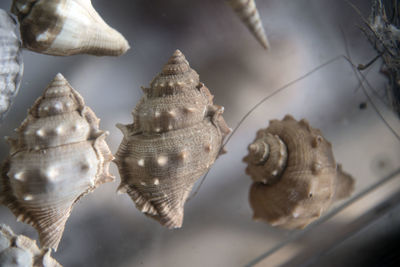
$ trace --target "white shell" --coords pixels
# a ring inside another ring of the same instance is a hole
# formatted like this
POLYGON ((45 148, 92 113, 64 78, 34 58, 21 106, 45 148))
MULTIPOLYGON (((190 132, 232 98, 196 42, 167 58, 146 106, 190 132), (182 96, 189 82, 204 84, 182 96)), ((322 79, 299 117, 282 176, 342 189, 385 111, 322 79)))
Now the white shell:
POLYGON ((100 56, 108 55, 111 56, 117 56, 126 52, 129 48, 129 44, 121 34, 106 24, 93 7, 90 0, 14 0, 11 11, 19 17, 21 37, 25 47, 36 52, 52 55, 62 56, 66 56, 85 53, 100 56))
POLYGON ((21 49, 21 44, 17 35, 17 28, 15 20, 4 10, 0 9, 0 120, 2 119, 11 106, 13 98, 15 97, 18 91, 23 73, 23 63, 21 49))
POLYGON ((56 249, 61 238, 67 220, 69 216, 73 205, 84 195, 92 191, 100 184, 114 180, 108 172, 109 164, 113 158, 105 141, 106 132, 99 130, 99 120, 90 108, 85 106, 82 98, 68 83, 62 75, 58 74, 45 91, 43 96, 38 99, 29 111, 28 116, 17 130, 19 134, 18 140, 9 138, 11 146, 10 156, 2 166, 0 182, 0 200, 3 204, 8 206, 18 219, 30 224, 37 229, 42 246, 56 249))
POLYGON ((39 249, 36 243, 36 241, 32 240, 25 236, 21 235, 15 235, 9 227, 5 225, 0 225, 0 266, 5 267, 62 267, 58 262, 51 258, 51 253, 50 249, 39 249))
POLYGON ((263 26, 261 21, 260 16, 255 3, 255 0, 227 0, 228 3, 233 9, 242 21, 257 40, 265 49, 269 49, 269 43, 263 26))

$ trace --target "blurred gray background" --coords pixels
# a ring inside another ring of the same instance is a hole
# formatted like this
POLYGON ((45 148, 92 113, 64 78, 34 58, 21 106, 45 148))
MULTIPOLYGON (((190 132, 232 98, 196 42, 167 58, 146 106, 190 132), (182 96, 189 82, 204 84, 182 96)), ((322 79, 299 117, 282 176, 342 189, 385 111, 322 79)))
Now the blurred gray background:
MULTIPOLYGON (((258 0, 257 5, 271 45, 270 51, 264 51, 225 2, 213 0, 151 0, 121 1, 92 0, 93 5, 106 22, 124 35, 132 47, 125 55, 117 58, 88 56, 54 57, 24 51, 25 70, 20 90, 11 109, 0 128, 0 137, 14 135, 13 131, 25 118, 27 110, 57 73, 61 72, 81 95, 101 120, 101 128, 111 133, 107 140, 112 152, 116 152, 122 136, 115 123, 132 123, 131 111, 142 95, 140 86, 147 86, 176 49, 180 49, 206 85, 215 96, 214 102, 225 107, 224 117, 230 127, 234 128, 242 117, 261 99, 280 87, 330 59, 345 53, 345 35, 355 64, 366 63, 375 56, 375 52, 359 28, 363 21, 345 1, 315 0, 258 0)), ((111 169, 117 181, 102 186, 76 204, 68 221, 59 248, 54 257, 65 266, 243 266, 286 239, 292 232, 282 230, 251 220, 252 212, 248 203, 248 191, 252 181, 244 174, 245 165, 241 161, 247 152, 247 145, 254 139, 256 130, 267 127, 269 119, 281 119, 288 113, 298 119, 307 118, 313 127, 321 129, 327 139, 332 142, 336 160, 356 179, 355 196, 400 166, 400 144, 383 123, 368 103, 366 109, 360 109, 359 104, 366 101, 366 97, 358 87, 358 81, 348 63, 341 59, 288 88, 267 101, 251 114, 235 134, 227 146, 228 153, 217 160, 196 197, 186 203, 183 229, 168 230, 139 212, 128 196, 115 194, 120 179, 114 163, 111 169)), ((35 230, 26 224, 16 222, 14 217, 6 207, 0 206, 0 222, 10 225, 16 233, 38 238, 35 230)), ((370 68, 367 78, 380 94, 385 89, 386 78, 379 74, 380 62, 370 68)), ((379 98, 374 100, 389 123, 399 132, 400 126, 398 119, 379 98)), ((353 2, 365 16, 369 15, 371 1, 359 0, 353 2)), ((8 146, 3 139, 0 143, 0 159, 4 160, 8 154, 8 146)), ((12 0, 1 0, 0 7, 8 11, 12 0)))

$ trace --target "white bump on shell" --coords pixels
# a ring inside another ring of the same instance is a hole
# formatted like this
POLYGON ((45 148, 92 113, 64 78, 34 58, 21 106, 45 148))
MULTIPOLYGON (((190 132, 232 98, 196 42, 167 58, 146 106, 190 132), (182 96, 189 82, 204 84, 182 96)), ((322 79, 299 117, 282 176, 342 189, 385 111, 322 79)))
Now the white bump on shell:
POLYGON ((157 163, 161 166, 167 165, 166 164, 168 160, 169 159, 165 156, 159 156, 157 159, 157 163))
POLYGON ((144 166, 144 159, 139 159, 138 161, 138 165, 142 167, 144 166))

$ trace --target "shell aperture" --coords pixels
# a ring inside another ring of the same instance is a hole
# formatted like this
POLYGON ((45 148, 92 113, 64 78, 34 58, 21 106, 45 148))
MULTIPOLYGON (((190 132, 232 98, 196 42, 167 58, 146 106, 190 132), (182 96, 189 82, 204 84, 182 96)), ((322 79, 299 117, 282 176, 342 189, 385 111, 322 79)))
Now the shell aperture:
POLYGON ((170 228, 178 228, 182 226, 184 204, 196 180, 202 176, 211 166, 219 154, 224 137, 230 132, 222 116, 223 108, 212 103, 213 97, 207 88, 199 80, 198 74, 190 68, 189 64, 182 53, 178 49, 165 65, 162 70, 152 81, 149 88, 143 88, 145 94, 133 110, 134 123, 129 125, 116 125, 122 130, 124 137, 116 155, 116 160, 121 178, 120 192, 126 192, 132 198, 139 210, 170 228))
POLYGON ((9 207, 18 220, 31 224, 39 233, 40 242, 42 246, 56 249, 61 239, 64 228, 73 206, 82 196, 92 191, 102 183, 109 182, 115 178, 107 172, 113 157, 105 141, 107 133, 99 129, 99 120, 90 108, 84 105, 83 98, 73 89, 62 75, 58 74, 45 90, 43 96, 39 97, 29 111, 27 117, 17 130, 18 134, 18 139, 8 139, 11 146, 10 155, 2 165, 0 183, 0 202, 9 207))

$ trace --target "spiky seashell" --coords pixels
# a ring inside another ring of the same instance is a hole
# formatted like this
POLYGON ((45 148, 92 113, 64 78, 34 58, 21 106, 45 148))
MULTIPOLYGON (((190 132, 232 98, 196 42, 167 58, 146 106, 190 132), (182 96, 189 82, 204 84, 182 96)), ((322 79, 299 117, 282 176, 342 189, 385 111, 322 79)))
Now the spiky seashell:
POLYGON ((52 55, 61 56, 67 56, 85 53, 100 56, 118 56, 126 52, 129 48, 129 44, 121 34, 106 24, 93 7, 90 0, 14 0, 12 6, 12 12, 17 15, 20 23, 20 31, 24 47, 36 52, 52 55))
POLYGON ((196 180, 204 174, 212 165, 220 152, 223 140, 230 131, 222 117, 223 107, 212 104, 213 97, 207 88, 199 80, 198 74, 190 68, 189 64, 182 53, 178 49, 163 68, 161 73, 156 76, 151 83, 149 88, 142 88, 145 94, 133 111, 134 123, 130 125, 116 125, 122 130, 124 137, 116 155, 116 161, 121 177, 120 191, 128 193, 138 208, 144 213, 170 228, 178 228, 182 226, 184 204, 196 180))
POLYGON ((39 249, 35 241, 25 236, 21 235, 15 235, 11 229, 5 225, 0 225, 0 266, 5 267, 62 267, 58 262, 51 257, 51 251, 49 248, 45 249, 39 249))
POLYGON ((269 48, 269 43, 263 26, 261 21, 260 16, 255 3, 255 0, 226 0, 250 31, 264 48, 267 49, 269 48))
POLYGON ((9 109, 13 100, 17 93, 19 88, 23 72, 23 63, 21 49, 21 43, 17 35, 17 28, 16 21, 4 10, 0 9, 0 81, 0 121, 9 109))
POLYGON ((354 181, 352 177, 342 171, 341 166, 335 163, 331 144, 322 135, 321 130, 312 128, 306 120, 296 121, 292 116, 288 115, 282 121, 272 120, 268 128, 259 130, 255 140, 248 148, 250 153, 243 159, 248 165, 245 172, 252 177, 254 182, 250 190, 250 203, 253 210, 255 220, 263 220, 274 226, 290 229, 297 228, 303 228, 320 217, 323 212, 336 200, 348 197, 354 189, 354 181))
POLYGON ((105 141, 106 132, 99 130, 99 120, 90 108, 84 105, 83 99, 69 84, 61 74, 57 74, 53 81, 49 84, 42 97, 38 98, 29 111, 28 116, 17 130, 19 139, 9 139, 11 146, 10 156, 4 163, 1 170, 0 197, 1 202, 9 207, 19 220, 30 224, 37 229, 42 246, 56 249, 61 239, 65 224, 69 216, 74 203, 84 195, 90 192, 103 183, 112 181, 113 177, 108 172, 109 164, 113 157, 105 141))

